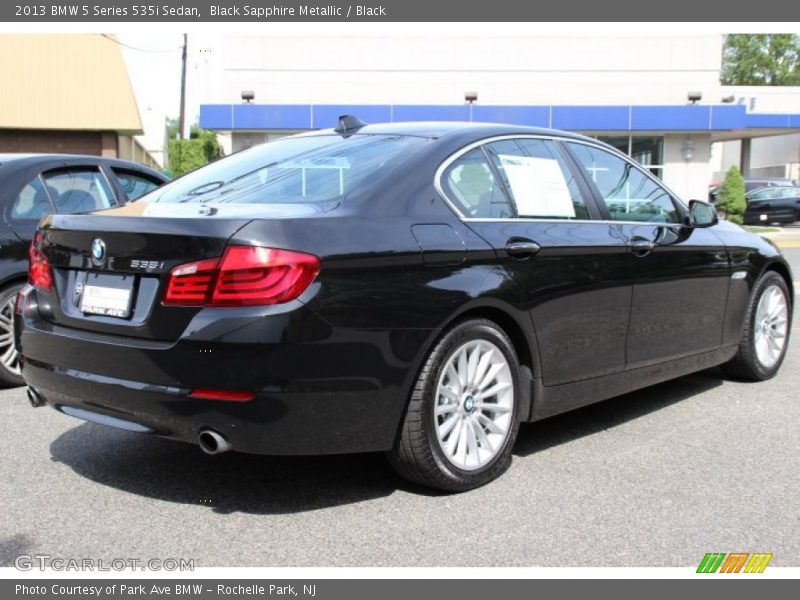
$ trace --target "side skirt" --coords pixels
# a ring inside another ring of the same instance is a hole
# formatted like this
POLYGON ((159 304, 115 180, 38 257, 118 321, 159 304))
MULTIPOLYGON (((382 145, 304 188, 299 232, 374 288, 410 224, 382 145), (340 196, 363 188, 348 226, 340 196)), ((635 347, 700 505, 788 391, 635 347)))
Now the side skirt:
POLYGON ((595 378, 553 386, 543 386, 540 378, 532 381, 532 391, 533 405, 528 423, 614 397, 725 363, 733 358, 737 351, 738 346, 727 346, 719 349, 666 362, 637 368, 595 378))

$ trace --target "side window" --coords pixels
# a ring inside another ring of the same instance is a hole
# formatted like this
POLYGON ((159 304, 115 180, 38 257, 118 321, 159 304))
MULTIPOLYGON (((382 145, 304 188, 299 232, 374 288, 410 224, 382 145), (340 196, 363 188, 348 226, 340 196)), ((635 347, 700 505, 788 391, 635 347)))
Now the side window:
POLYGON ((51 171, 43 175, 47 186, 53 196, 53 200, 58 212, 68 214, 93 211, 111 207, 114 203, 112 192, 103 176, 98 170, 83 169, 51 171))
POLYGON ((780 193, 780 188, 764 188, 757 190, 750 193, 748 199, 751 200, 763 200, 774 199, 778 197, 780 193))
POLYGON ((481 149, 476 148, 461 156, 450 165, 442 175, 441 184, 448 198, 457 205, 463 214, 469 217, 490 218, 500 218, 511 217, 512 213, 508 199, 496 179, 481 149))
POLYGON ((12 207, 11 214, 12 218, 24 220, 38 220, 47 215, 52 213, 53 209, 49 198, 47 192, 42 184, 41 179, 37 176, 24 187, 16 199, 12 207))
POLYGON ((519 217, 540 218, 590 219, 586 204, 572 173, 554 143, 550 140, 522 138, 517 140, 506 140, 487 144, 485 147, 504 183, 511 194, 519 217))
POLYGON ((605 203, 613 220, 676 223, 681 221, 674 202, 668 192, 630 163, 607 151, 582 144, 569 142, 569 146, 594 183, 605 203))
POLYGON ((113 172, 120 184, 129 200, 134 200, 158 187, 160 183, 140 174, 116 168, 112 168, 113 172))
POLYGON ((781 198, 800 198, 800 188, 792 187, 783 188, 781 198))

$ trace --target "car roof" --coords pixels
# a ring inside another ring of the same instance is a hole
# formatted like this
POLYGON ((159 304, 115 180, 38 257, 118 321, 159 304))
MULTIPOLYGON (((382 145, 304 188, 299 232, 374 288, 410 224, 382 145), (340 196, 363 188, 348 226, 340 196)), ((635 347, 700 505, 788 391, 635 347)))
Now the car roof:
POLYGON ((800 189, 800 186, 793 184, 788 184, 779 186, 771 185, 758 187, 747 191, 747 195, 753 194, 760 191, 767 190, 777 192, 782 191, 788 189, 800 189))
POLYGON ((48 154, 42 153, 0 153, 0 163, 4 164, 24 162, 44 162, 56 160, 84 160, 88 162, 120 162, 140 166, 147 168, 146 166, 122 159, 92 155, 69 154, 57 153, 48 154))
MULTIPOLYGON (((590 139, 585 136, 561 130, 505 124, 455 121, 432 121, 428 122, 402 122, 367 124, 352 132, 356 135, 403 135, 433 138, 440 138, 452 135, 458 135, 466 137, 472 136, 476 139, 487 137, 507 135, 535 135, 556 136, 575 139, 590 139)), ((341 135, 333 129, 324 129, 300 135, 341 135)))
POLYGON ((8 168, 23 169, 49 163, 69 162, 73 164, 77 163, 102 164, 136 170, 166 180, 170 179, 158 171, 146 165, 122 159, 92 155, 67 154, 19 153, 0 153, 0 169, 8 168))

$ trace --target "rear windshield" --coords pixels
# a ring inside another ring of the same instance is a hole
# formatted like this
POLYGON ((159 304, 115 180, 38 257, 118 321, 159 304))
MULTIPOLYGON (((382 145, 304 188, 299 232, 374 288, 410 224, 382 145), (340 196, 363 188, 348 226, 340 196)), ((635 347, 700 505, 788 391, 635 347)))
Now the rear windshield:
POLYGON ((395 167, 407 157, 411 152, 429 140, 420 137, 375 135, 356 135, 346 138, 336 135, 321 135, 281 139, 233 154, 188 174, 142 197, 139 201, 165 203, 232 203, 239 204, 312 203, 334 201, 345 197, 360 185, 395 167))

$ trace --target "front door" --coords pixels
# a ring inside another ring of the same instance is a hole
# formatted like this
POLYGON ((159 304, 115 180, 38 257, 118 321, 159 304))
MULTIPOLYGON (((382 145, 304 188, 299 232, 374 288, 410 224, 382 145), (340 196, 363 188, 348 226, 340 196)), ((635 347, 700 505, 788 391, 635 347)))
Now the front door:
POLYGON ((635 278, 626 351, 628 369, 716 349, 721 346, 723 324, 731 272, 727 251, 721 240, 709 229, 694 229, 686 226, 686 211, 656 179, 626 158, 592 145, 572 142, 566 144, 584 170, 600 201, 600 208, 609 222, 617 224, 620 237, 625 241, 635 259, 632 264, 635 278))

